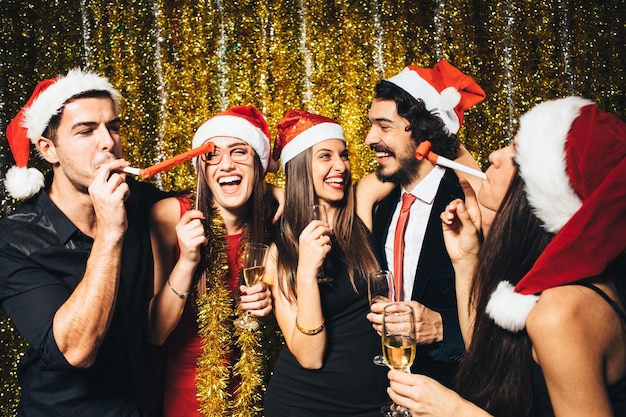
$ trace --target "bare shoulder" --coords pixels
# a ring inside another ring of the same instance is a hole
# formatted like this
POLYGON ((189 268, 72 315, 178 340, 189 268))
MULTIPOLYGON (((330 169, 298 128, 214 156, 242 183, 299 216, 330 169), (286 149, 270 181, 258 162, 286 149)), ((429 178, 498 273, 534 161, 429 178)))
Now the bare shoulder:
POLYGON ((369 173, 361 178, 355 185, 355 190, 357 197, 363 199, 363 198, 371 200, 372 204, 381 200, 385 197, 395 188, 395 184, 388 182, 383 182, 377 177, 375 173, 369 173))
POLYGON ((150 213, 150 220, 151 224, 175 224, 180 217, 180 200, 176 197, 169 197, 156 202, 152 207, 150 213))
POLYGON ((615 317, 610 305, 591 289, 578 285, 566 285, 549 289, 542 292, 536 305, 530 313, 527 320, 527 330, 530 337, 534 340, 538 337, 549 336, 598 333, 603 332, 615 317))
POLYGON ((149 219, 150 224, 151 238, 153 242, 153 246, 157 246, 167 248, 175 247, 177 243, 176 226, 181 216, 180 200, 176 197, 169 197, 154 204, 150 212, 149 219))
POLYGON ((379 180, 374 173, 369 173, 363 177, 355 184, 356 210, 357 214, 369 230, 372 230, 372 224, 373 220, 372 215, 374 206, 388 195, 396 186, 390 182, 385 183, 379 180))

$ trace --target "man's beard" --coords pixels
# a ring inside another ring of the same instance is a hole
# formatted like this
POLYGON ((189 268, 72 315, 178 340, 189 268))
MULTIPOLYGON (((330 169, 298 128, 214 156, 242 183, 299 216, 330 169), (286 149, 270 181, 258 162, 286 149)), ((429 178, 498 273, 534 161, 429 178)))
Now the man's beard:
POLYGON ((411 156, 407 158, 396 155, 395 156, 399 164, 398 168, 395 172, 383 173, 384 167, 379 165, 375 173, 378 179, 382 182, 390 182, 402 186, 409 185, 415 178, 418 172, 419 163, 421 162, 410 154, 411 156))

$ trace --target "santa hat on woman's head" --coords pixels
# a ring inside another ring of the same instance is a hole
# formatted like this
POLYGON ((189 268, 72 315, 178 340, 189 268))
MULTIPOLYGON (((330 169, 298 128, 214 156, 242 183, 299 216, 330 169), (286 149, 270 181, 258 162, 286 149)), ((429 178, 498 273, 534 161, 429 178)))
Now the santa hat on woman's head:
POLYGON ((339 123, 327 117, 311 113, 304 110, 288 110, 277 124, 277 136, 273 151, 273 159, 277 161, 280 159, 283 169, 288 162, 298 155, 316 144, 329 139, 339 139, 345 141, 344 133, 343 129, 339 123))
POLYGON ((237 138, 243 140, 253 148, 259 157, 264 170, 267 170, 270 157, 270 133, 268 124, 261 112, 255 107, 251 105, 245 106, 235 106, 211 117, 200 126, 196 132, 192 141, 192 148, 197 148, 211 138, 223 136, 237 138))
POLYGON ((556 234, 530 270, 514 287, 508 282, 502 281, 492 295, 486 311, 500 327, 517 332, 525 327, 526 318, 542 291, 553 287, 570 283, 598 275, 626 249, 626 124, 611 114, 599 111, 593 102, 579 97, 569 97, 539 104, 520 118, 520 127, 515 139, 517 160, 520 175, 524 180, 528 201, 546 230, 556 234))
POLYGON ((43 134, 53 116, 60 114, 65 104, 72 98, 90 91, 103 91, 108 93, 114 102, 116 111, 119 112, 120 93, 110 84, 107 79, 95 73, 72 68, 67 75, 41 81, 37 86, 26 104, 9 124, 6 133, 10 148, 16 162, 16 166, 9 168, 4 183, 7 190, 12 197, 18 199, 29 198, 38 192, 44 185, 43 174, 36 169, 27 167, 30 150, 30 143, 36 144, 37 139, 43 134))
POLYGON ((433 68, 423 68, 411 65, 406 67, 402 72, 386 80, 401 88, 415 98, 423 100, 427 110, 440 117, 451 134, 457 134, 462 124, 465 111, 484 100, 486 94, 479 85, 470 76, 466 75, 442 58, 433 68))

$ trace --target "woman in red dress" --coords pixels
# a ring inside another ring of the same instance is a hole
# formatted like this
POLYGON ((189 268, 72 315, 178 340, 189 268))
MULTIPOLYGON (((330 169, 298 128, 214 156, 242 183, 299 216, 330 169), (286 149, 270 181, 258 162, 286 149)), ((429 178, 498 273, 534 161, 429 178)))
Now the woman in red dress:
POLYGON ((189 209, 188 199, 170 198, 155 206, 151 214, 155 263, 154 296, 150 304, 149 332, 152 343, 158 345, 165 344, 164 399, 164 417, 261 415, 262 395, 271 365, 272 350, 279 350, 278 334, 270 319, 258 320, 272 312, 270 292, 264 282, 248 287, 240 284, 240 249, 244 242, 269 242, 273 207, 263 179, 268 167, 270 147, 269 129, 263 116, 254 106, 238 106, 212 117, 199 127, 193 139, 193 149, 211 140, 215 146, 214 152, 202 155, 194 161, 198 174, 196 209, 189 209), (255 329, 241 329, 232 323, 248 312, 260 325, 255 329))

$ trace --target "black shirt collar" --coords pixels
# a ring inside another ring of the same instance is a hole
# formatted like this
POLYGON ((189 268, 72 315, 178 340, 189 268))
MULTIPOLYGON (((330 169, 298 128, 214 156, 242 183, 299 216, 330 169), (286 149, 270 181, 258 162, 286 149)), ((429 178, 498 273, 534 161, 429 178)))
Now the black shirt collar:
POLYGON ((41 190, 38 197, 38 202, 44 213, 54 228, 61 244, 65 245, 73 236, 77 238, 86 238, 91 241, 92 239, 82 233, 56 205, 51 200, 46 190, 41 190))

